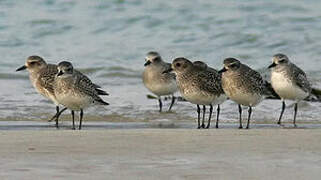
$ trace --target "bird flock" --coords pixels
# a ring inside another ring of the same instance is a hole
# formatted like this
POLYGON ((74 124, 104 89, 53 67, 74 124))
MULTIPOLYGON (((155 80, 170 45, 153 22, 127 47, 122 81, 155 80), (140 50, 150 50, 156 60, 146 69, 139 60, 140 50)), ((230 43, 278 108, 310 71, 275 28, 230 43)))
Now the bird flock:
MULTIPOLYGON (((310 96, 312 90, 311 85, 303 71, 289 60, 287 56, 283 54, 277 54, 273 56, 272 63, 269 67, 271 70, 271 76, 270 83, 264 80, 259 73, 240 61, 234 58, 226 58, 223 62, 223 67, 220 71, 210 67, 204 62, 200 61, 191 61, 183 57, 176 58, 170 63, 165 62, 157 52, 152 51, 147 53, 144 66, 145 66, 142 76, 143 83, 147 89, 157 96, 159 103, 159 113, 163 110, 162 96, 171 96, 171 103, 168 109, 170 112, 177 98, 173 95, 178 91, 185 100, 197 106, 197 129, 210 128, 213 109, 213 106, 217 106, 216 121, 215 127, 219 128, 219 123, 220 105, 227 100, 232 100, 238 104, 239 114, 239 129, 243 128, 242 121, 242 106, 248 107, 248 116, 246 128, 249 129, 252 109, 268 96, 272 95, 282 100, 282 109, 277 123, 281 125, 281 121, 286 105, 284 100, 291 100, 295 101, 293 123, 296 128, 296 118, 298 107, 298 102, 310 96), (207 125, 205 125, 205 120, 206 106, 210 106, 210 110, 207 125), (203 110, 202 123, 201 120, 201 105, 203 110)), ((82 128, 83 115, 85 109, 93 105, 110 105, 100 97, 110 95, 98 85, 92 82, 87 76, 76 70, 70 62, 66 61, 59 62, 57 65, 53 64, 47 64, 45 60, 39 56, 31 56, 26 59, 26 63, 15 71, 27 70, 29 73, 29 79, 37 92, 51 101, 56 105, 56 113, 49 121, 55 120, 56 127, 59 128, 58 120, 61 114, 68 109, 71 111, 72 119, 72 129, 75 129, 75 111, 79 113, 79 125, 78 130, 82 128), (59 105, 63 105, 61 110, 59 105)))
POLYGON ((166 87, 176 79, 177 88, 184 99, 193 104, 197 104, 198 124, 197 128, 209 128, 213 109, 213 105, 217 105, 216 129, 218 127, 220 108, 220 104, 229 99, 237 103, 239 111, 239 128, 243 129, 242 120, 242 106, 248 106, 248 116, 246 129, 249 129, 251 116, 253 107, 260 103, 266 97, 273 95, 282 101, 282 110, 278 122, 281 126, 281 121, 285 107, 285 100, 291 100, 295 101, 293 123, 296 128, 296 122, 297 106, 298 102, 310 96, 312 88, 304 72, 294 64, 290 62, 289 58, 283 54, 277 54, 273 56, 272 63, 269 67, 271 70, 271 83, 265 81, 259 73, 240 61, 234 58, 226 58, 223 62, 223 68, 219 71, 213 68, 207 66, 207 64, 201 61, 191 61, 183 57, 175 58, 171 64, 164 62, 161 57, 157 52, 149 52, 146 58, 145 69, 143 74, 144 84, 151 92, 158 96, 160 104, 160 112, 162 106, 160 97, 164 95, 173 95, 175 88, 171 87, 166 90, 162 88, 166 87), (210 110, 207 127, 204 124, 206 106, 210 106, 210 110), (200 114, 201 110, 200 105, 203 105, 203 114, 202 123, 200 123, 200 114), (175 76, 167 75, 173 71, 175 76), (149 81, 144 80, 149 78, 149 81))
POLYGON ((57 65, 51 64, 47 64, 44 59, 38 56, 30 56, 24 65, 15 71, 19 71, 27 69, 29 72, 29 77, 32 84, 38 92, 45 97, 53 102, 56 106, 56 113, 51 120, 56 120, 56 126, 58 129, 58 120, 63 111, 67 109, 71 109, 72 121, 72 129, 75 129, 74 111, 80 111, 79 121, 79 129, 82 129, 83 110, 88 107, 94 104, 107 105, 110 104, 101 99, 100 95, 108 95, 108 93, 102 90, 100 86, 95 84, 86 76, 80 72, 74 69, 71 63, 66 61, 62 61, 57 65), (64 107, 60 112, 59 105, 63 105, 64 107))

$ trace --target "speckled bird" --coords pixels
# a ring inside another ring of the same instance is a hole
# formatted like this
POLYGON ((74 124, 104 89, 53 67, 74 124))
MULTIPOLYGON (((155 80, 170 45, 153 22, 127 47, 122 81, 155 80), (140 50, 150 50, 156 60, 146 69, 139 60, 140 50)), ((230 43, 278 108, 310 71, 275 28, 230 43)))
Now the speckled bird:
MULTIPOLYGON (((58 129, 58 123, 59 115, 67 108, 65 108, 60 111, 59 108, 59 104, 57 100, 56 99, 53 88, 54 81, 55 77, 58 72, 57 65, 53 64, 47 64, 45 60, 42 57, 35 55, 28 57, 25 64, 16 70, 17 71, 28 70, 29 74, 29 78, 32 84, 37 91, 37 92, 53 102, 56 106, 56 112, 55 116, 52 117, 51 120, 55 119, 56 121, 56 126, 58 129)), ((98 94, 103 95, 108 95, 108 93, 100 89, 101 87, 95 84, 94 85, 96 90, 98 94)), ((77 75, 84 76, 79 71, 75 70, 74 70, 77 75)), ((83 77, 88 79, 86 76, 83 77)))
POLYGON ((285 101, 286 99, 295 101, 294 112, 294 116, 293 123, 296 128, 296 122, 297 108, 298 102, 308 97, 311 93, 311 86, 306 76, 305 72, 298 67, 294 64, 290 62, 289 58, 283 54, 275 54, 272 59, 272 63, 269 67, 271 70, 271 83, 273 88, 277 94, 281 97, 282 103, 282 108, 280 116, 278 122, 281 126, 281 120, 286 106, 285 101))
POLYGON ((177 90, 177 88, 175 76, 173 73, 163 73, 165 70, 170 68, 171 64, 169 63, 164 62, 161 57, 157 52, 149 52, 146 57, 144 66, 145 66, 142 78, 143 79, 143 83, 147 89, 157 96, 158 97, 159 105, 159 112, 162 112, 162 103, 161 96, 171 95, 172 96, 172 100, 170 106, 168 110, 170 111, 175 101, 175 97, 174 94, 177 90))
POLYGON ((71 110, 72 117, 73 123, 73 129, 75 129, 74 116, 74 111, 80 111, 80 116, 79 129, 82 129, 83 110, 94 104, 105 105, 110 105, 100 98, 95 86, 90 79, 83 75, 76 73, 75 72, 71 63, 66 61, 63 61, 58 64, 58 73, 55 78, 54 85, 54 92, 56 99, 58 103, 63 105, 67 108, 71 110))
POLYGON ((243 128, 242 123, 242 109, 241 105, 249 107, 248 112, 248 122, 246 128, 248 129, 250 124, 250 120, 252 112, 252 108, 258 104, 263 100, 264 86, 264 82, 260 74, 246 65, 241 63, 240 61, 234 58, 228 58, 224 60, 224 68, 218 72, 222 73, 222 86, 225 93, 230 99, 238 103, 239 111, 239 123, 240 121, 239 129, 243 128))
POLYGON ((219 74, 208 70, 196 65, 196 66, 189 60, 183 57, 180 57, 173 60, 172 64, 170 69, 166 70, 165 73, 173 70, 175 73, 178 87, 181 94, 185 99, 193 104, 197 104, 198 122, 198 128, 201 128, 200 121, 200 112, 199 105, 209 105, 210 109, 209 122, 206 128, 210 128, 210 121, 213 108, 212 105, 218 105, 222 103, 226 100, 226 97, 221 86, 221 78, 219 74))

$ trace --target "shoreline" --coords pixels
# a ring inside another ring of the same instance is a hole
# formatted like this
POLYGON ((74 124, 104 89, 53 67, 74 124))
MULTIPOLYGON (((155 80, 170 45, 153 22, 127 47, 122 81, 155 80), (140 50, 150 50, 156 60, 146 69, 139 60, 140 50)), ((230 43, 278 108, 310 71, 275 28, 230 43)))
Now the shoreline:
MULTIPOLYGON (((92 121, 85 121, 83 124, 83 130, 105 130, 112 129, 196 129, 196 122, 184 122, 162 121, 138 122, 114 122, 92 121)), ((19 121, 0 121, 0 131, 5 130, 57 130, 55 126, 55 122, 41 121, 19 121)), ((315 122, 297 123, 297 128, 293 126, 292 122, 284 122, 281 126, 275 123, 252 123, 249 130, 255 129, 321 129, 321 123, 315 122)), ((230 122, 232 123, 219 123, 219 129, 238 129, 238 123, 230 122)), ((72 122, 64 120, 65 121, 59 121, 59 130, 71 130, 71 126, 72 122)), ((211 125, 210 129, 198 129, 201 130, 216 130, 215 125, 211 125)), ((76 119, 75 123, 77 128, 79 123, 76 119)), ((243 125, 247 125, 244 122, 243 125)), ((244 127, 243 130, 247 130, 244 127)))

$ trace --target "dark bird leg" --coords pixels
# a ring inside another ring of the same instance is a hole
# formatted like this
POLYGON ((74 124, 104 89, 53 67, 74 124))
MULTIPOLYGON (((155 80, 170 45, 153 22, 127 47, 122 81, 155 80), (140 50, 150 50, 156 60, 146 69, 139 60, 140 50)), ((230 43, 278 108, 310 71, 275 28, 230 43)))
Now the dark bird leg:
MULTIPOLYGON (((55 121, 57 123, 55 125, 57 129, 59 128, 58 121, 58 116, 59 118, 58 114, 57 117, 55 121)), ((60 113, 59 112, 59 106, 56 106, 56 114, 60 113)))
POLYGON ((198 127, 196 128, 200 129, 201 128, 200 123, 200 108, 198 104, 197 106, 198 120, 198 127))
POLYGON ((250 106, 249 105, 248 114, 248 120, 247 124, 246 129, 249 129, 250 121, 250 119, 252 111, 252 107, 250 106))
POLYGON ((218 128, 219 119, 220 109, 220 105, 218 105, 217 108, 217 117, 216 124, 216 128, 218 128))
POLYGON ((240 104, 238 105, 239 111, 239 122, 240 126, 239 124, 239 129, 242 129, 243 128, 242 123, 242 108, 240 104))
POLYGON ((277 124, 281 125, 281 121, 285 108, 286 105, 285 104, 284 99, 282 102, 282 108, 280 116, 278 121, 277 124))
POLYGON ((55 118, 56 120, 56 118, 59 113, 59 106, 56 106, 56 114, 49 120, 47 121, 49 122, 53 121, 55 118))
POLYGON ((71 111, 72 117, 72 129, 75 130, 75 124, 74 115, 74 111, 73 110, 71 111))
POLYGON ((172 96, 172 100, 169 108, 168 111, 170 111, 175 102, 176 97, 174 96, 172 96))
POLYGON ((56 106, 56 112, 55 117, 59 112, 59 106, 56 106))
POLYGON ((81 109, 80 113, 80 117, 79 130, 81 130, 82 126, 83 113, 83 109, 81 109))
POLYGON ((208 123, 206 127, 206 129, 209 129, 211 121, 212 111, 213 113, 213 107, 211 103, 210 105, 210 109, 209 116, 208 123))
POLYGON ((49 122, 54 121, 52 120, 56 119, 57 115, 59 112, 59 106, 56 106, 56 114, 49 120, 47 121, 49 122))
POLYGON ((57 126, 58 122, 57 124, 58 118, 56 117, 60 117, 58 115, 60 111, 59 110, 59 106, 56 106, 56 114, 49 120, 47 121, 49 122, 53 121, 55 118, 56 124, 57 129, 58 128, 57 126))
POLYGON ((162 104, 161 97, 159 97, 158 101, 159 99, 159 109, 160 107, 159 112, 162 112, 162 104))
POLYGON ((293 123, 294 127, 297 127, 296 122, 297 109, 298 107, 297 108, 297 103, 295 103, 294 110, 294 118, 293 123))
POLYGON ((201 128, 205 128, 205 119, 206 107, 207 106, 203 105, 203 112, 202 123, 201 128))
POLYGON ((57 129, 59 128, 58 123, 59 118, 62 113, 66 110, 67 110, 67 108, 63 108, 60 112, 59 110, 59 106, 56 106, 57 113, 53 116, 49 122, 55 119, 56 124, 55 125, 57 129))

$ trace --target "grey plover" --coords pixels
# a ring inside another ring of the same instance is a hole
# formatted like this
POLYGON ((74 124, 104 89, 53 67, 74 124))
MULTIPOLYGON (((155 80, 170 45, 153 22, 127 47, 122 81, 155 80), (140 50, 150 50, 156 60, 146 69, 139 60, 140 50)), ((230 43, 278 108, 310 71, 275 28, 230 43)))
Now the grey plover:
MULTIPOLYGON (((180 57, 173 60, 172 64, 170 69, 167 70, 163 73, 166 73, 172 70, 175 71, 178 88, 181 94, 185 99, 193 104, 197 104, 198 122, 198 128, 201 128, 200 121, 200 110, 199 105, 209 105, 210 107, 209 122, 206 128, 210 128, 210 123, 213 106, 214 105, 223 103, 226 99, 226 97, 221 86, 221 78, 219 74, 208 70, 200 66, 195 65, 187 59, 183 57, 180 57)), ((219 107, 218 109, 218 115, 219 113, 219 107)), ((204 117, 205 111, 203 115, 204 117)))
POLYGON ((161 96, 172 95, 172 100, 170 106, 168 110, 170 111, 175 101, 174 93, 177 91, 177 87, 175 77, 175 75, 171 73, 161 73, 164 71, 169 68, 170 68, 171 64, 169 63, 164 62, 161 57, 157 52, 149 52, 146 57, 144 66, 145 66, 142 78, 144 83, 145 87, 158 97, 159 105, 159 112, 163 111, 162 110, 162 103, 161 96))
POLYGON ((195 61, 193 62, 194 66, 195 66, 204 70, 212 71, 218 73, 218 71, 217 70, 213 68, 208 66, 205 62, 201 61, 195 61))
POLYGON ((239 121, 240 123, 239 128, 243 128, 242 123, 242 109, 241 105, 247 106, 249 107, 248 112, 248 122, 246 127, 248 130, 252 111, 252 107, 256 106, 259 103, 263 100, 264 84, 263 80, 260 74, 238 60, 234 58, 228 58, 224 60, 224 68, 219 72, 222 73, 222 86, 225 93, 230 99, 238 103, 239 111, 239 121))
POLYGON ((54 92, 56 99, 58 103, 63 105, 67 108, 71 110, 72 118, 73 122, 73 129, 75 129, 74 115, 74 111, 80 111, 79 121, 79 129, 82 129, 83 110, 94 104, 105 105, 110 105, 100 98, 95 86, 90 80, 83 75, 82 76, 74 72, 73 67, 71 63, 66 61, 63 61, 58 64, 58 73, 55 78, 54 85, 54 92))
MULTIPOLYGON (((29 78, 32 84, 37 91, 37 92, 53 102, 56 106, 56 114, 50 119, 56 121, 56 126, 58 129, 58 122, 59 116, 62 112, 66 110, 66 108, 65 108, 60 111, 59 106, 59 104, 54 94, 53 85, 55 77, 55 76, 58 72, 57 65, 51 64, 47 64, 45 60, 39 56, 34 55, 28 57, 25 64, 16 70, 17 71, 28 70, 29 74, 29 78)), ((96 85, 95 84, 96 91, 101 95, 109 95, 106 92, 100 89, 99 90, 100 86, 96 85)), ((75 70, 76 73, 82 75, 80 72, 75 70)))
MULTIPOLYGON (((58 71, 57 70, 57 66, 52 64, 47 64, 44 59, 38 56, 29 56, 25 64, 16 70, 17 71, 21 71, 27 69, 29 73, 29 78, 32 84, 37 91, 39 93, 45 97, 53 102, 56 106, 56 114, 54 117, 59 113, 59 104, 55 97, 53 87, 54 78, 58 71)), ((58 118, 56 118, 56 125, 58 128, 58 118)))
MULTIPOLYGON (((205 62, 201 61, 194 61, 193 63, 195 67, 196 68, 200 68, 202 70, 207 70, 217 74, 218 72, 217 70, 208 66, 205 62)), ((206 107, 207 106, 203 105, 203 114, 201 127, 204 128, 205 128, 205 115, 206 107)), ((218 104, 217 107, 217 111, 216 126, 214 127, 218 128, 219 115, 220 111, 220 104, 218 104)), ((197 106, 197 110, 200 111, 200 108, 198 104, 197 106)), ((211 104, 210 106, 210 109, 213 108, 211 104)), ((200 118, 199 115, 198 118, 200 118)), ((220 80, 221 82, 221 77, 220 80)), ((208 124, 210 123, 209 121, 208 124)), ((209 128, 209 125, 208 126, 209 128)))
POLYGON ((293 123, 296 128, 296 124, 297 106, 298 102, 304 99, 310 95, 311 91, 311 86, 306 76, 305 72, 298 67, 294 64, 290 62, 289 58, 283 54, 275 54, 272 59, 272 64, 268 67, 271 68, 271 83, 273 88, 277 94, 281 97, 282 103, 282 110, 277 124, 281 124, 281 120, 285 109, 286 104, 285 103, 285 99, 293 100, 295 101, 294 112, 294 116, 293 123))

